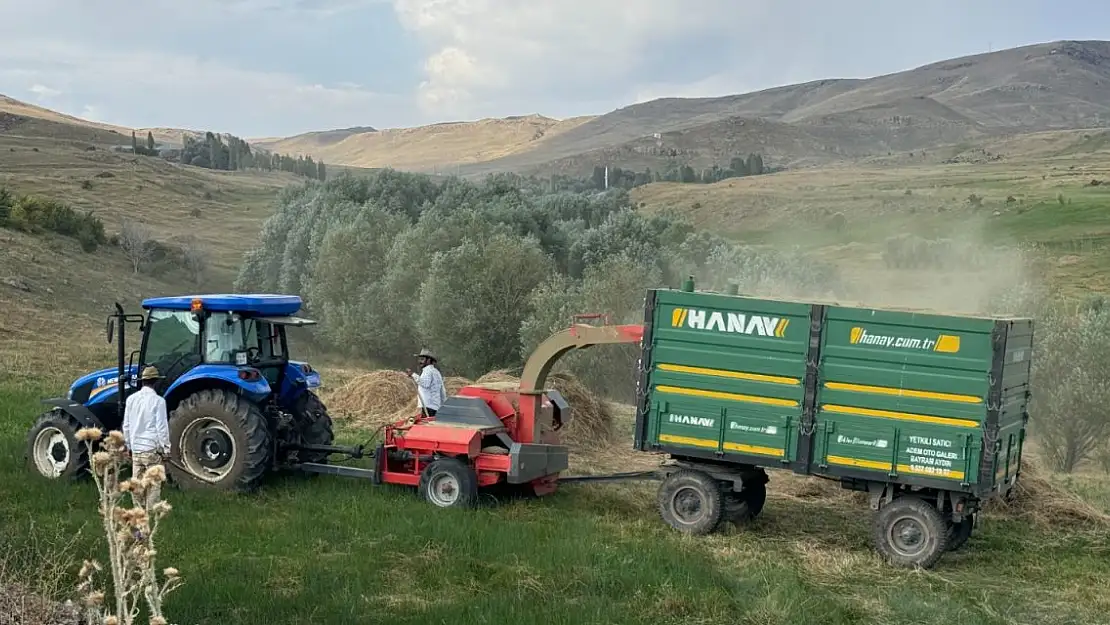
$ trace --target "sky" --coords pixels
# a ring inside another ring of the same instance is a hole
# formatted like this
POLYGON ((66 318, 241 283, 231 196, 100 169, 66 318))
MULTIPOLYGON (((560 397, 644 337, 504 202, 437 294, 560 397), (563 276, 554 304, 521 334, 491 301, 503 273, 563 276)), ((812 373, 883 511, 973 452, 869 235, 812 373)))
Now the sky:
POLYGON ((700 97, 732 94, 822 78, 861 78, 904 70, 952 57, 1062 39, 1110 39, 1104 0, 431 0, 0 0, 0 94, 88 119, 130 127, 172 127, 228 132, 244 138, 287 136, 307 131, 364 126, 389 128, 514 115, 540 114, 557 118, 595 114, 660 97, 700 97))

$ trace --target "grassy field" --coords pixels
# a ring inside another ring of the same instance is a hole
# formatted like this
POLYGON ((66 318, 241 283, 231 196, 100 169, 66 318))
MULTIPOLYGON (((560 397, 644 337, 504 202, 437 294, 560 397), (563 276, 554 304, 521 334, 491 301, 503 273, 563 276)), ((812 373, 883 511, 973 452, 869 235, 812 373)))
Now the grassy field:
MULTIPOLYGON (((515 502, 471 512, 433 509, 409 491, 375 487, 349 478, 279 476, 253 497, 163 491, 175 508, 162 531, 159 565, 179 567, 187 583, 169 599, 168 612, 179 623, 431 622, 630 623, 736 623, 758 625, 797 623, 1105 623, 1110 601, 1100 589, 1110 575, 1110 536, 1104 527, 1047 526, 997 515, 986 517, 964 551, 948 555, 937 569, 924 573, 889 569, 870 552, 866 508, 848 493, 775 472, 765 515, 751 526, 704 539, 681 537, 662 524, 654 507, 654 484, 570 486, 544 500, 515 502)), ((46 389, 32 383, 9 383, 0 386, 0 525, 7 559, 66 556, 24 571, 24 576, 61 580, 102 549, 92 483, 69 485, 31 479, 21 463, 21 438, 46 389)), ((654 462, 630 453, 630 421, 625 418, 609 464, 654 462)), ((1110 502, 1110 484, 1089 477, 1084 489, 1110 502)), ((343 431, 343 438, 354 441, 361 432, 343 431)))
MULTIPOLYGON (((170 599, 169 612, 178 623, 432 622, 673 623, 783 624, 788 623, 1110 623, 1105 579, 1110 579, 1110 527, 1046 515, 987 514, 966 550, 951 554, 931 573, 894 570, 882 564, 869 548, 867 506, 837 488, 775 472, 765 515, 750 527, 703 539, 686 539, 669 530, 657 516, 653 484, 568 486, 553 497, 469 512, 435 510, 406 491, 378 488, 356 480, 328 477, 275 479, 254 497, 165 492, 175 509, 165 528, 159 562, 181 568, 187 584, 170 599)), ((44 396, 59 396, 76 374, 112 363, 115 351, 103 340, 103 318, 115 300, 133 306, 141 295, 226 288, 278 188, 294 180, 285 176, 212 172, 80 147, 69 140, 0 136, 0 182, 22 193, 41 193, 102 214, 111 235, 124 217, 142 218, 166 241, 191 232, 212 245, 213 271, 204 285, 188 285, 177 274, 136 275, 115 249, 86 254, 72 240, 0 230, 0 279, 18 276, 17 287, 0 282, 0 577, 18 575, 48 590, 67 590, 81 559, 99 555, 102 544, 92 483, 65 485, 34 480, 22 464, 23 438, 44 396)), ((1062 292, 1077 295, 1109 289, 1110 156, 1100 144, 1055 138, 1034 157, 997 162, 790 172, 711 185, 652 185, 633 192, 647 212, 676 207, 700 224, 753 243, 795 244, 817 251, 890 303, 935 302, 939 291, 964 304, 988 286, 1028 274, 1062 292), (971 281, 967 272, 885 271, 880 246, 888 235, 903 231, 1005 244, 1037 242, 1036 258, 1010 257, 971 281), (826 228, 838 212, 847 225, 836 232, 826 228), (972 192, 984 198, 981 208, 966 202, 972 192)), ((626 413, 609 456, 576 455, 571 468, 604 471, 650 466, 657 458, 631 453, 630 420, 626 413)), ((1057 482, 1110 514, 1110 479, 1085 474, 1057 482)), ((357 443, 367 434, 343 428, 342 439, 357 443)))

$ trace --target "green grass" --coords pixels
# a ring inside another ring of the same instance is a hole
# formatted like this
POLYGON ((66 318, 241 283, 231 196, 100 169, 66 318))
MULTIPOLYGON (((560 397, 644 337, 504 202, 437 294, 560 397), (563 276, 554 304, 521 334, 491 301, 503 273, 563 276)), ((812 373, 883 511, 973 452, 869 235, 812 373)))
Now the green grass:
MULTIPOLYGON (((1098 529, 1051 530, 1004 518, 985 518, 966 550, 947 556, 936 570, 924 573, 889 569, 869 550, 866 509, 846 497, 823 499, 775 496, 776 474, 765 515, 749 528, 702 539, 681 537, 664 526, 653 509, 652 486, 590 485, 567 487, 549 498, 471 511, 435 510, 407 490, 380 488, 354 479, 277 477, 255 496, 184 493, 171 488, 162 492, 175 508, 163 527, 158 564, 180 568, 187 583, 170 598, 167 609, 174 622, 267 624, 321 622, 458 623, 733 623, 759 625, 794 623, 960 623, 965 624, 1105 622, 1110 599, 1096 590, 1110 577, 1110 536, 1098 529)), ((14 552, 34 542, 63 544, 77 534, 69 562, 46 562, 44 566, 77 568, 81 557, 103 557, 92 483, 60 484, 32 478, 22 464, 22 439, 42 393, 32 384, 0 386, 0 531, 14 552)))

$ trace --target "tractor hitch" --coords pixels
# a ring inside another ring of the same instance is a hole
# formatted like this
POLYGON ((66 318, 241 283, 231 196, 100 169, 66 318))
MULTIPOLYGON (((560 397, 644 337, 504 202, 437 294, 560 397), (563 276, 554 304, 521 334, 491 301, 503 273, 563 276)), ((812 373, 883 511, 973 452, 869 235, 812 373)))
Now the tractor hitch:
POLYGON ((373 457, 373 451, 367 452, 365 446, 361 445, 351 447, 343 446, 325 445, 303 444, 289 444, 284 447, 291 451, 322 452, 332 454, 342 454, 354 459, 360 459, 366 457, 373 457))

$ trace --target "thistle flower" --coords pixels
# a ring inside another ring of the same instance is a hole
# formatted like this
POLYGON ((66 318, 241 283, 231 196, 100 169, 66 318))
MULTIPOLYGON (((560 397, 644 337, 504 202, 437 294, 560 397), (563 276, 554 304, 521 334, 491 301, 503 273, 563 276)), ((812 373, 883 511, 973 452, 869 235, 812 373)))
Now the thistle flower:
POLYGON ((163 574, 168 578, 175 578, 179 576, 179 570, 173 567, 168 567, 163 570, 163 574))
POLYGON ((95 441, 100 439, 102 435, 102 431, 99 428, 92 427, 88 428, 83 428, 77 431, 76 437, 78 441, 95 441))
POLYGON ((172 509, 172 505, 168 502, 164 500, 160 500, 153 506, 151 511, 157 516, 160 517, 164 516, 169 513, 172 509))
POLYGON ((156 464, 145 471, 143 476, 144 480, 149 480, 157 484, 165 481, 166 477, 165 469, 163 465, 156 464))
POLYGON ((110 454, 104 451, 97 451, 92 458, 92 464, 94 469, 98 472, 109 465, 112 461, 112 458, 110 454))
POLYGON ((134 489, 135 485, 135 481, 132 479, 128 479, 121 482, 118 486, 118 490, 121 492, 130 492, 134 489))
POLYGON ((160 616, 155 616, 150 619, 150 625, 167 625, 168 621, 164 617, 160 616))
POLYGON ((85 596, 84 601, 86 606, 91 607, 99 606, 103 604, 105 596, 103 592, 98 591, 92 592, 85 596))
POLYGON ((123 433, 117 430, 114 430, 108 433, 108 441, 116 446, 123 447, 127 444, 123 433))
POLYGON ((104 618, 103 625, 119 625, 119 619, 113 615, 109 615, 104 618))

